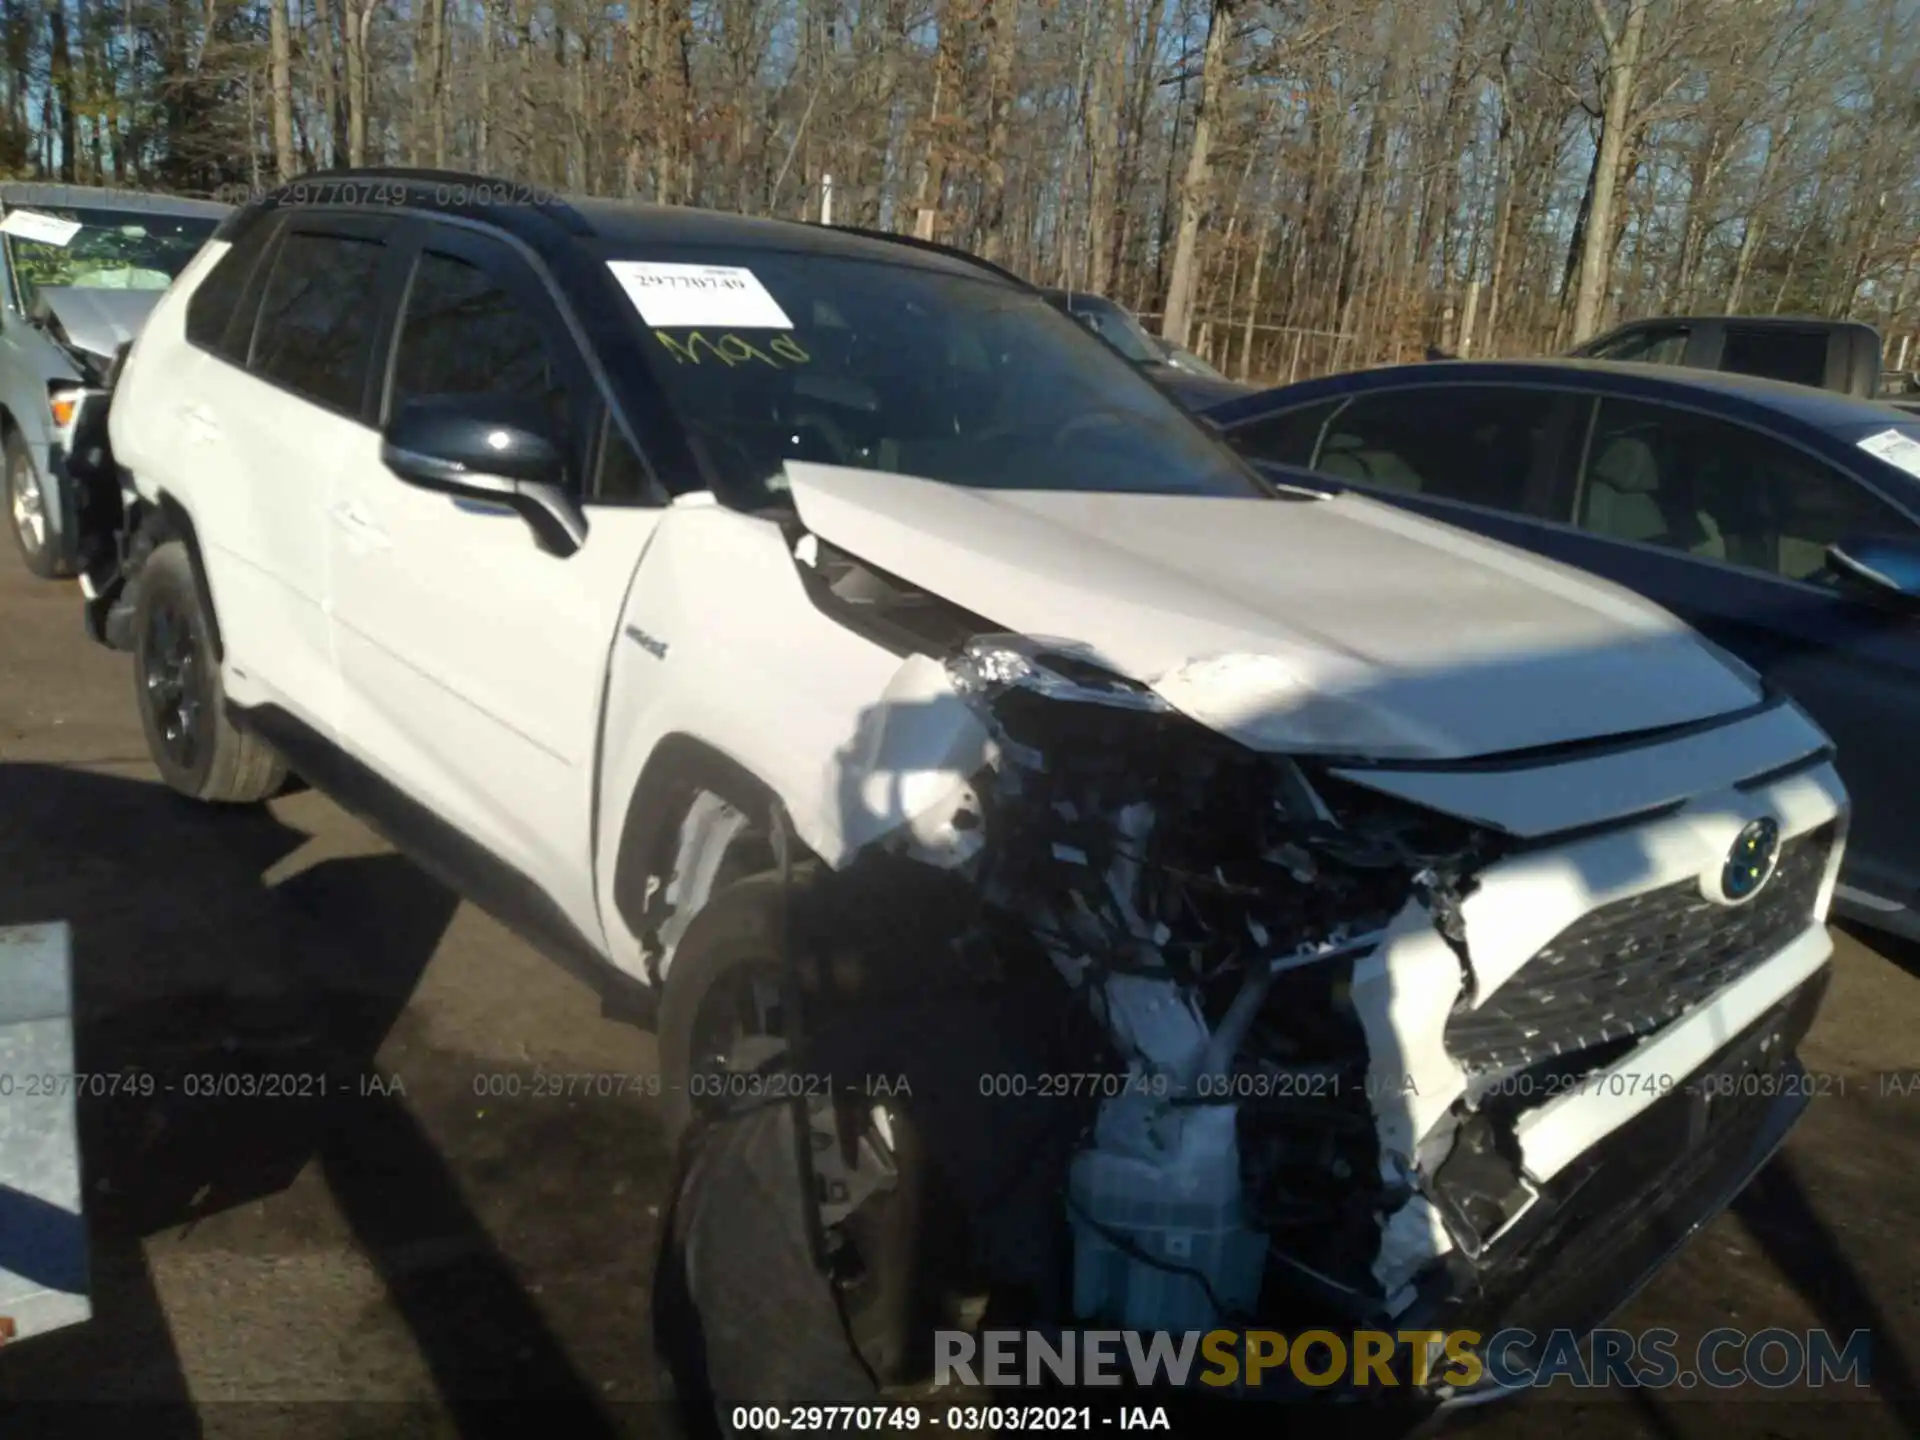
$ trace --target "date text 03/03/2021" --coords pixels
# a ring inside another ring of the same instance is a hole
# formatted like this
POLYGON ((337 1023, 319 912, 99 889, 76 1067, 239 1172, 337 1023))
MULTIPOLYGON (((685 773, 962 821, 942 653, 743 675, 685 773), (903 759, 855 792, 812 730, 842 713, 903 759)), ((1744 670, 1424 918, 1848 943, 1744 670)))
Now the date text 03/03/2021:
POLYGON ((956 1433, 1090 1433, 1105 1430, 1169 1432, 1174 1428, 1164 1406, 1133 1404, 1013 1404, 978 1405, 842 1405, 734 1406, 730 1417, 734 1431, 769 1433, 897 1433, 926 1430, 956 1433))

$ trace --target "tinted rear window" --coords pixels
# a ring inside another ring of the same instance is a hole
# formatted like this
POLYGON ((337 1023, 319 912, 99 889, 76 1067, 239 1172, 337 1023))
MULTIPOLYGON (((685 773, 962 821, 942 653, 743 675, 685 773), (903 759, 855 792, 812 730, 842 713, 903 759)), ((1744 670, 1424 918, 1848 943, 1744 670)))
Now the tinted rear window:
POLYGON ((1244 496, 1266 492, 1249 468, 1116 353, 1035 294, 1007 284, 888 261, 746 248, 708 248, 697 254, 622 252, 612 258, 662 264, 742 267, 773 298, 789 327, 729 323, 724 305, 712 311, 718 323, 647 326, 635 309, 653 373, 728 500, 750 506, 774 501, 785 488, 784 462, 800 460, 895 472, 971 487, 1244 496))
POLYGON ((266 217, 253 222, 198 284, 187 304, 185 327, 189 342, 242 364, 250 325, 235 323, 237 311, 254 271, 276 228, 266 217))
POLYGON ((290 233, 279 248, 265 290, 252 348, 250 369, 261 376, 346 414, 357 415, 362 408, 376 318, 373 296, 385 247, 377 241, 338 234, 290 233))
POLYGON ((1723 371, 1772 379, 1819 388, 1825 384, 1829 338, 1826 332, 1730 326, 1726 329, 1720 365, 1723 371))

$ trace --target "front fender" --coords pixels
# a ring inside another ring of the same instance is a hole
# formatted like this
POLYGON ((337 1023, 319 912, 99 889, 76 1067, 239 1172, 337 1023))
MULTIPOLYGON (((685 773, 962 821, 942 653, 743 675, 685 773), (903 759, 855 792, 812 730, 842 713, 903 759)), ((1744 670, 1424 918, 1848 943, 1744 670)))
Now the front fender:
POLYGON ((804 587, 785 532, 770 520, 698 503, 674 505, 663 519, 632 586, 610 662, 600 786, 597 894, 615 964, 637 978, 650 980, 636 907, 644 901, 644 877, 680 818, 673 800, 705 787, 736 804, 783 806, 802 845, 835 869, 959 791, 983 759, 984 732, 947 685, 943 669, 927 657, 902 656, 819 608, 804 587))

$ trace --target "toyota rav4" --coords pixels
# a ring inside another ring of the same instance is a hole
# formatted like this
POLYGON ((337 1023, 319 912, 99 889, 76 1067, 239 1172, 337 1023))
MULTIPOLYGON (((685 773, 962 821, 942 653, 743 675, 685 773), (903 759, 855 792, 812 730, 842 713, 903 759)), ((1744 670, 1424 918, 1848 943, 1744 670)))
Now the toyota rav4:
POLYGON ((685 1315, 662 1326, 728 1402, 828 1396, 917 1374, 938 1317, 1187 1330, 1252 1321, 1417 1328, 1595 1325, 1770 1156, 1806 1101, 1785 1073, 1824 987, 1847 804, 1822 733, 1738 664, 1624 589, 1360 497, 1291 489, 1255 474, 1133 368, 1015 278, 953 250, 873 233, 597 201, 494 204, 478 181, 423 172, 358 172, 307 179, 233 214, 152 314, 83 443, 120 516, 83 581, 92 632, 131 653, 137 706, 164 781, 206 802, 260 802, 294 769, 556 956, 585 960, 611 1003, 657 1027, 668 1114, 686 1142, 665 1249, 685 1315))

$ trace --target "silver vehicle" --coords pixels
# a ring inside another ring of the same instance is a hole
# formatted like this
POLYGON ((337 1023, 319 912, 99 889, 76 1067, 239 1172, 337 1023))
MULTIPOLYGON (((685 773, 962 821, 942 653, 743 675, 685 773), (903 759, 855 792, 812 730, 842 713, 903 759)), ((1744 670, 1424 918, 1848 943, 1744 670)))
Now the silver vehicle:
POLYGON ((16 544, 31 572, 48 579, 75 573, 80 498, 66 480, 62 451, 81 389, 100 380, 118 347, 131 338, 159 298, 231 208, 214 202, 58 184, 0 183, 0 399, 0 432, 4 437, 6 503, 16 544))

